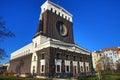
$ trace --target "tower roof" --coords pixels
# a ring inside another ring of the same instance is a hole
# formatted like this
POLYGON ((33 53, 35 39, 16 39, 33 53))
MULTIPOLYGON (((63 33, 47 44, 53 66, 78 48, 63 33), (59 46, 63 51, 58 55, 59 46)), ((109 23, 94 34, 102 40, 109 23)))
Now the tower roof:
POLYGON ((47 10, 51 10, 52 8, 52 11, 58 15, 60 14, 61 17, 62 15, 64 19, 65 18, 70 21, 72 22, 72 14, 66 10, 62 7, 57 4, 54 3, 49 0, 48 0, 44 3, 43 4, 41 7, 41 13, 45 12, 47 10))

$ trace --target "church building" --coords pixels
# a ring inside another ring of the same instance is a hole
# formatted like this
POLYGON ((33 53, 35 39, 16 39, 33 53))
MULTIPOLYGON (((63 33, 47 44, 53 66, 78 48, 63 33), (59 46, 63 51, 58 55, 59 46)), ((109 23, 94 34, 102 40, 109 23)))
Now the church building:
POLYGON ((37 31, 32 40, 32 42, 25 46, 19 49, 12 53, 11 54, 10 64, 9 71, 12 72, 13 72, 22 76, 25 77, 29 75, 34 75, 38 77, 55 77, 59 76, 59 77, 63 74, 67 76, 72 77, 81 73, 88 73, 91 71, 90 64, 91 57, 90 56, 90 51, 82 47, 75 44, 73 34, 73 27, 72 14, 70 13, 62 7, 48 0, 41 6, 41 11, 38 26, 37 31))

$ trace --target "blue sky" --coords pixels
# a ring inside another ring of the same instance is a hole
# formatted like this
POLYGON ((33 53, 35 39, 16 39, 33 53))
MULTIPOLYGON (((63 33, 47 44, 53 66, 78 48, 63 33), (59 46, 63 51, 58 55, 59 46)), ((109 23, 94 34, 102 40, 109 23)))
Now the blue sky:
MULTIPOLYGON (((91 51, 102 49, 107 47, 111 47, 120 46, 120 0, 50 0, 60 5, 73 14, 73 20, 74 38, 75 42, 81 46, 86 48, 91 51)), ((14 32, 16 36, 15 38, 6 38, 0 42, 0 47, 4 48, 9 56, 9 58, 6 58, 2 63, 9 61, 10 55, 12 52, 26 45, 31 42, 34 35, 38 26, 39 15, 41 10, 40 11, 40 6, 47 0, 0 0, 0 16, 2 16, 4 21, 6 22, 6 25, 9 29, 10 30, 14 32)))

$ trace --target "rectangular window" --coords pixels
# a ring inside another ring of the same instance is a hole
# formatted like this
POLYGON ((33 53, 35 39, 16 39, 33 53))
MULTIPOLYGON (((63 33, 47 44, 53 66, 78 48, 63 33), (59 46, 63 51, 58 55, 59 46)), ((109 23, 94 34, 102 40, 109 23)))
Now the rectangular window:
POLYGON ((41 58, 44 59, 44 54, 41 54, 41 58))
POLYGON ((81 66, 81 72, 83 72, 83 66, 81 66))
POLYGON ((86 68, 87 73, 89 70, 88 65, 86 68))
POLYGON ((66 67, 66 71, 69 72, 69 69, 70 71, 68 64, 66 67))
POLYGON ((57 53, 56 55, 56 59, 60 59, 60 53, 57 53))
POLYGON ((44 10, 45 12, 45 7, 44 10))
POLYGON ((66 55, 66 60, 70 59, 69 58, 69 55, 66 55))
POLYGON ((34 61, 36 61, 36 56, 34 56, 34 61))
POLYGON ((60 15, 60 11, 59 14, 57 15, 60 15))
POLYGON ((74 66, 74 73, 77 73, 77 68, 78 67, 74 66))
POLYGON ((55 15, 57 11, 55 9, 55 15))
POLYGON ((62 17, 64 17, 64 14, 62 14, 62 17))
POLYGON ((53 8, 51 8, 51 12, 53 12, 53 8))
POLYGON ((35 72, 35 66, 33 66, 33 75, 35 72))
POLYGON ((37 47, 37 43, 35 43, 35 49, 37 47))
POLYGON ((41 68, 41 72, 44 72, 44 65, 42 65, 41 68))
POLYGON ((74 62, 76 60, 76 56, 74 56, 74 62))
POLYGON ((70 20, 70 18, 67 19, 70 20))
POLYGON ((65 16, 65 19, 67 19, 67 16, 65 16))
POLYGON ((82 61, 82 57, 80 57, 80 61, 82 61))
POLYGON ((56 69, 59 74, 60 71, 60 65, 56 65, 56 69))

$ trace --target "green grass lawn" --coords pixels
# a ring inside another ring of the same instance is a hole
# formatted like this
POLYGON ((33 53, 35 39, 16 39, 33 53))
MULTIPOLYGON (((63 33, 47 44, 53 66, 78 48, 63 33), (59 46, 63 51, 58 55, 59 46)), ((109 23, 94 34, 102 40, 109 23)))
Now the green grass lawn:
POLYGON ((46 80, 48 79, 44 79, 34 78, 24 78, 11 76, 0 76, 0 80, 46 80))
MULTIPOLYGON (((32 78, 24 78, 11 76, 0 76, 0 80, 49 80, 51 79, 46 79, 32 78)), ((107 75, 108 74, 102 76, 102 80, 120 80, 120 74, 116 74, 112 75, 112 74, 107 75)), ((96 76, 83 76, 81 77, 80 77, 76 80, 98 80, 98 77, 96 76)), ((57 79, 56 78, 56 80, 57 80, 57 79)))
MULTIPOLYGON (((112 75, 114 74, 110 74, 108 75, 102 75, 102 79, 100 80, 120 80, 120 74, 116 74, 112 75)), ((97 76, 82 76, 77 79, 78 80, 99 80, 97 76)))
POLYGON ((120 80, 120 75, 114 75, 110 74, 112 75, 103 75, 103 80, 120 80))

